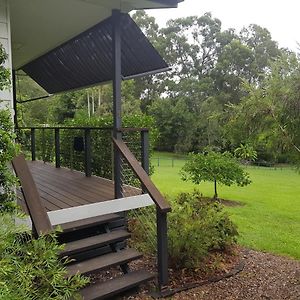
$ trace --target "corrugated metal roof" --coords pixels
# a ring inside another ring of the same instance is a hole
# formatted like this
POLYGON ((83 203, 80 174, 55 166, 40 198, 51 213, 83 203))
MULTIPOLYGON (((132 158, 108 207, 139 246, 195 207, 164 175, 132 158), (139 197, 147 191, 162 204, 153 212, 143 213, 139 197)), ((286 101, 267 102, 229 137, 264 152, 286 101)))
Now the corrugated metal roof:
MULTIPOLYGON (((112 80, 113 75, 112 56, 112 16, 74 38, 31 62, 20 68, 49 93, 56 93, 84 87, 112 80)), ((167 64, 152 45, 128 14, 122 14, 121 19, 122 75, 125 79, 147 73, 155 72, 159 72, 168 68, 167 64)))

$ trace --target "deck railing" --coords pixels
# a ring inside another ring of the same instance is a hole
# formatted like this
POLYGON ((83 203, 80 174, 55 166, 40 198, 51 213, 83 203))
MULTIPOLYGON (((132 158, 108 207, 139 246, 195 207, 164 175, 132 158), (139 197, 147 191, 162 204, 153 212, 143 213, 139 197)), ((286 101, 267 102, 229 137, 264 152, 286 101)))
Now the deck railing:
POLYGON ((146 170, 142 166, 130 150, 126 144, 122 140, 118 140, 113 138, 114 145, 119 152, 121 156, 127 163, 137 178, 140 182, 144 193, 148 193, 152 199, 155 204, 156 208, 156 223, 157 253, 157 259, 158 279, 159 287, 161 288, 168 283, 168 258, 167 217, 167 213, 171 211, 171 207, 170 206, 156 187, 151 180, 146 170))
MULTIPOLYGON (((75 160, 72 156, 72 150, 74 153, 73 145, 70 145, 70 149, 68 154, 61 152, 61 132, 74 131, 74 136, 79 135, 82 139, 83 146, 82 149, 83 158, 77 158, 77 162, 82 159, 82 168, 77 168, 81 171, 84 171, 86 176, 89 177, 93 174, 109 179, 113 179, 113 167, 112 145, 111 140, 113 129, 112 127, 87 127, 45 126, 33 126, 31 127, 18 127, 19 132, 27 133, 26 137, 20 139, 23 144, 25 149, 31 153, 31 160, 34 161, 38 158, 46 162, 53 162, 58 169, 62 166, 70 167, 62 162, 62 157, 65 162, 66 160, 65 156, 70 156, 71 164, 72 169, 75 160), (101 173, 93 163, 93 155, 103 156, 102 164, 107 164, 110 168, 109 172, 101 173), (107 137, 104 143, 105 153, 97 153, 97 151, 102 152, 98 149, 93 149, 93 141, 92 137, 97 136, 107 137), (51 143, 51 152, 53 147, 54 153, 47 153, 45 143, 51 143), (41 135, 40 143, 37 143, 37 135, 38 131, 41 135), (41 154, 37 155, 37 149, 40 149, 41 154), (48 134, 48 141, 46 135, 46 131, 48 134), (105 154, 107 157, 103 158, 105 154)), ((131 149, 141 162, 145 170, 149 171, 149 130, 146 128, 123 128, 119 130, 127 136, 127 142, 134 145, 131 149)), ((74 141, 71 137, 68 141, 72 144, 74 141)))

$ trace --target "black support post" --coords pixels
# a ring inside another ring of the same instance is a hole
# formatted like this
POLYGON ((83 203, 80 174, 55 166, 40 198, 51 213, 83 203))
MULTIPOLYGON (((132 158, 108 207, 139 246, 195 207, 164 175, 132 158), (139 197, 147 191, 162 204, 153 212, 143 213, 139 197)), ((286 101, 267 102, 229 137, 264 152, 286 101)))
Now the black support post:
POLYGON ((168 284, 168 247, 167 226, 167 214, 168 213, 160 211, 157 207, 157 257, 158 279, 159 289, 161 290, 164 286, 168 284))
MULTIPOLYGON (((121 14, 120 10, 112 10, 113 30, 113 120, 113 135, 117 140, 121 140, 122 136, 120 130, 122 125, 121 114, 121 14)), ((114 145, 114 186, 115 198, 122 198, 122 190, 121 167, 121 157, 118 149, 114 145)))
POLYGON ((142 130, 141 133, 141 161, 143 169, 145 170, 148 175, 149 175, 150 168, 149 159, 149 131, 147 130, 142 130))
POLYGON ((84 132, 84 137, 85 145, 84 149, 85 159, 85 174, 87 177, 91 177, 92 170, 91 169, 91 130, 89 129, 85 129, 84 132))
POLYGON ((59 128, 55 128, 55 162, 56 168, 60 168, 60 132, 59 128))
POLYGON ((35 128, 31 128, 31 157, 32 161, 35 161, 36 159, 36 147, 35 132, 35 128))

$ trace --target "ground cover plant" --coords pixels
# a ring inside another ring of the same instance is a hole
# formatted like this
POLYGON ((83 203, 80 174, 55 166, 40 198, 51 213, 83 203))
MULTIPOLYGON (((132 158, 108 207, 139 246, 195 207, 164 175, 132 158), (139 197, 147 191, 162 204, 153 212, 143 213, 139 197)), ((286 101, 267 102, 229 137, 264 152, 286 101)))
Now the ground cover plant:
MULTIPOLYGON (((249 166, 245 167, 251 178, 252 184, 242 188, 221 186, 220 191, 222 198, 239 201, 244 205, 225 207, 232 220, 237 224, 239 231, 238 241, 242 245, 256 249, 290 256, 295 258, 300 259, 300 197, 299 175, 293 168, 280 168, 254 167, 249 166)), ((172 197, 181 192, 190 192, 197 186, 190 182, 183 182, 180 177, 179 172, 185 162, 184 156, 179 156, 168 153, 156 153, 153 158, 152 162, 155 168, 155 172, 152 176, 153 181, 164 194, 172 197), (160 156, 159 165, 157 167, 157 157, 160 156), (172 168, 172 159, 174 159, 173 164, 172 168)), ((213 197, 213 189, 211 183, 202 183, 200 190, 206 196, 213 197)))

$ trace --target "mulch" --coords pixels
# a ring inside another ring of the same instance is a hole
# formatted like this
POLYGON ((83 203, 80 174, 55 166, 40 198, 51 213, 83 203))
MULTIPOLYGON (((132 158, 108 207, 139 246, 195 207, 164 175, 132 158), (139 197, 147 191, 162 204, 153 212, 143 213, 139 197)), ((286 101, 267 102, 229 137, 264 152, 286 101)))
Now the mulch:
MULTIPOLYGON (((240 248, 236 255, 226 257, 218 263, 219 269, 212 274, 210 269, 205 273, 199 270, 192 272, 185 270, 177 271, 171 270, 171 284, 167 287, 167 292, 185 289, 185 291, 176 293, 166 299, 186 300, 184 299, 215 300, 300 300, 300 261, 295 260, 280 256, 262 252, 240 248), (188 289, 194 286, 198 287, 188 289)), ((150 284, 134 296, 130 296, 122 299, 133 300, 151 300, 149 293, 154 286, 150 284)))

